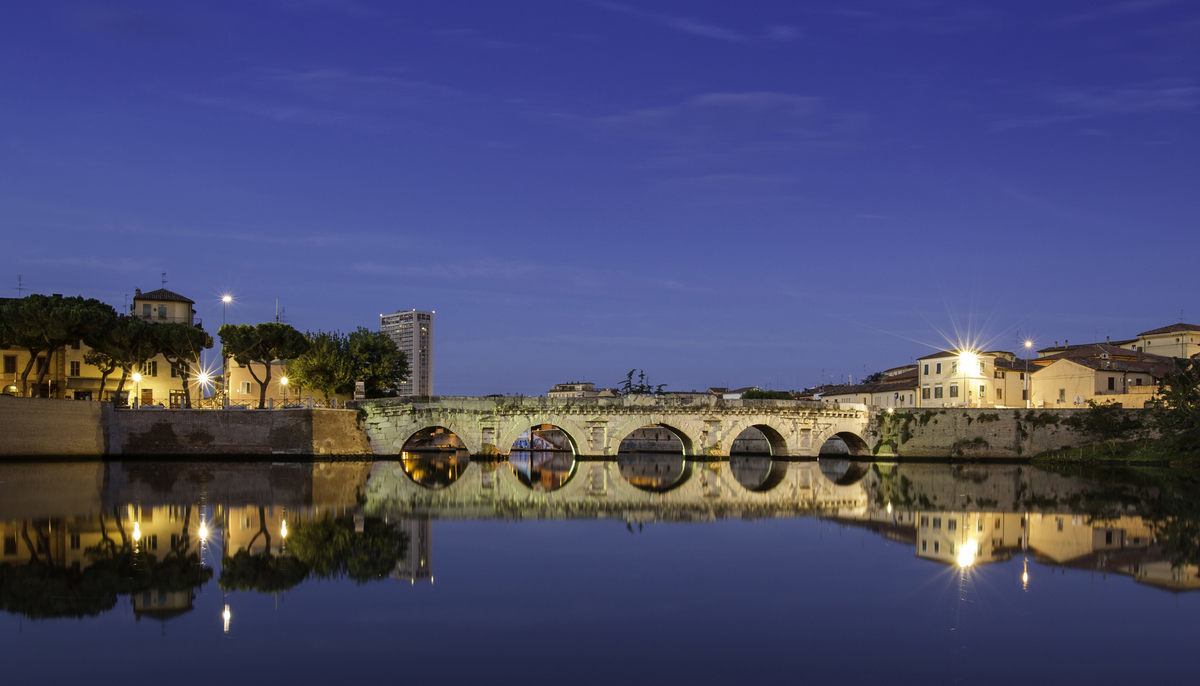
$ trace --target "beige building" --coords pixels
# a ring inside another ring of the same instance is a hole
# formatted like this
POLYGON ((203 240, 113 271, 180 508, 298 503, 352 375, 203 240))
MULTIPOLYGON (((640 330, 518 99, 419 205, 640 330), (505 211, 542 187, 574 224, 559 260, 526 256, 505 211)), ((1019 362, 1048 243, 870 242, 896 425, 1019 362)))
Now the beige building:
MULTIPOLYGON (((276 360, 272 362, 271 377, 267 384, 267 390, 265 401, 268 407, 278 407, 295 404, 307 404, 311 401, 319 405, 324 403, 325 397, 323 392, 299 386, 288 375, 286 361, 276 360)), ((248 368, 229 358, 226 362, 226 385, 230 405, 258 408, 260 395, 260 385, 251 374, 248 368)), ((333 393, 329 398, 340 406, 352 398, 352 393, 333 393)), ((262 364, 253 363, 253 371, 261 378, 266 374, 262 364)))
POLYGON ((941 351, 918 359, 919 407, 1022 407, 1026 405, 1027 372, 1028 362, 1007 351, 941 351))
POLYGON ((1149 354, 1124 347, 1128 342, 1087 344, 1048 349, 1035 361, 1036 371, 1032 376, 1032 404, 1037 407, 1087 407, 1088 401, 1103 402, 1117 402, 1128 408, 1141 408, 1153 397, 1162 378, 1176 367, 1174 358, 1149 354))
POLYGON ((917 407, 918 370, 916 365, 902 365, 882 372, 883 377, 879 381, 870 383, 828 386, 822 388, 818 396, 821 401, 845 404, 862 404, 868 406, 883 408, 894 408, 917 407))
POLYGON ((1200 325, 1183 323, 1179 323, 1139 333, 1136 341, 1131 343, 1129 347, 1134 350, 1152 354, 1178 358, 1192 358, 1200 356, 1200 325))
MULTIPOLYGON (((48 364, 49 370, 40 392, 43 397, 83 400, 115 400, 122 372, 119 368, 108 376, 101 392, 101 371, 83 359, 92 350, 80 341, 47 355, 41 355, 29 375, 30 386, 36 383, 38 369, 48 364)), ((122 393, 122 402, 132 404, 135 400, 142 406, 182 407, 183 401, 182 377, 163 355, 158 355, 128 375, 122 393)), ((129 315, 154 323, 174 322, 195 325, 193 301, 166 288, 144 293, 137 288, 129 315)), ((2 351, 3 394, 20 395, 20 374, 29 360, 29 351, 19 348, 7 348, 2 351)), ((193 401, 199 396, 199 388, 193 387, 193 401)))

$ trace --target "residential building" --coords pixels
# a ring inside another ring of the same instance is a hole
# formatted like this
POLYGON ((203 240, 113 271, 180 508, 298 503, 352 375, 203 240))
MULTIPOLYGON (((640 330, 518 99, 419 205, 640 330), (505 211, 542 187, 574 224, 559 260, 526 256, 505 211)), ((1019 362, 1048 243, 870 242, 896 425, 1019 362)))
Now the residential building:
POLYGON ((1026 370, 1027 361, 1016 357, 1014 353, 1006 351, 940 351, 918 359, 918 383, 920 390, 919 407, 1025 407, 1027 376, 1026 370))
POLYGON ((1174 358, 1150 354, 1123 347, 1128 342, 1123 341, 1115 343, 1097 343, 1063 347, 1040 352, 1046 355, 1033 361, 1036 370, 1032 376, 1032 405, 1038 407, 1086 407, 1089 401, 1119 403, 1128 408, 1141 408, 1151 400, 1162 378, 1177 366, 1174 358))
POLYGON ((1178 323, 1140 333, 1130 347, 1135 350, 1158 355, 1187 359, 1200 356, 1200 325, 1183 323, 1178 323))
POLYGON ((917 407, 918 371, 917 365, 903 365, 882 372, 879 380, 867 383, 829 386, 823 387, 819 394, 819 399, 826 402, 851 403, 858 403, 873 407, 890 408, 917 407))
POLYGON ((595 388, 595 384, 591 382, 567 382, 569 383, 557 384, 549 389, 547 396, 551 398, 572 398, 595 397, 599 394, 595 388))
POLYGON ((388 335, 407 357, 410 370, 409 377, 398 385, 398 396, 433 396, 433 323, 434 311, 420 311, 413 309, 380 316, 381 331, 388 335))
MULTIPOLYGON (((183 403, 182 377, 163 355, 156 356, 137 369, 131 371, 118 398, 117 389, 122 373, 120 368, 108 376, 101 393, 101 371, 83 359, 92 350, 80 340, 68 346, 39 357, 29 375, 29 385, 35 384, 39 369, 48 365, 49 369, 41 389, 29 389, 42 397, 82 400, 119 400, 122 404, 136 402, 141 405, 160 405, 180 408, 183 403)), ((163 288, 146 293, 136 288, 129 315, 155 323, 173 322, 197 325, 192 300, 163 288)), ((2 393, 9 395, 19 395, 21 374, 29 360, 29 352, 21 348, 8 348, 1 351, 2 361, 2 393)), ((193 392, 194 400, 199 392, 193 392)))

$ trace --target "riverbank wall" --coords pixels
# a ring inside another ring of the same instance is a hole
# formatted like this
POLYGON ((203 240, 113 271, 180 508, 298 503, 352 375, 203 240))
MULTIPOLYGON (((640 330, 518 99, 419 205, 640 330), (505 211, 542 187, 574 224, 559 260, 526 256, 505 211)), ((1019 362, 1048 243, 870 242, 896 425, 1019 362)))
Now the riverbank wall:
POLYGON ((865 437, 875 456, 886 457, 969 459, 1027 459, 1042 453, 1093 444, 1096 439, 1078 430, 1071 419, 1080 416, 1081 410, 973 408, 916 408, 889 413, 880 409, 874 414, 865 437))
POLYGON ((118 409, 107 403, 4 397, 0 399, 0 457, 70 457, 87 458, 137 456, 212 456, 245 455, 340 456, 371 454, 370 445, 354 410, 310 409, 305 408, 270 410, 142 410, 118 409))

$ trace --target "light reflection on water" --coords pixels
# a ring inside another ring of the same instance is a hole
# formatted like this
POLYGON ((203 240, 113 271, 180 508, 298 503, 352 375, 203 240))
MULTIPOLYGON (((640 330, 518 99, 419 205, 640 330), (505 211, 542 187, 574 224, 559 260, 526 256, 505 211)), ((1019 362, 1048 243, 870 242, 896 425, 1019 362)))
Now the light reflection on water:
MULTIPOLYGON (((1081 625, 1099 603, 1113 614, 1112 624, 1149 623, 1146 635, 1165 646, 1200 629, 1200 548, 1195 475, 1156 484, 1050 473, 1019 465, 865 464, 845 460, 777 461, 761 456, 696 462, 671 454, 628 454, 613 460, 579 460, 565 450, 515 451, 507 460, 477 461, 454 451, 407 452, 397 460, 290 463, 28 463, 0 465, 0 634, 25 636, 30 626, 86 626, 111 617, 105 636, 129 638, 140 620, 155 620, 181 639, 161 646, 167 655, 208 632, 262 631, 269 618, 311 611, 324 621, 305 624, 307 642, 373 641, 369 631, 423 631, 422 646, 465 622, 505 632, 497 612, 515 627, 541 623, 578 636, 621 626, 620 615, 658 629, 666 652, 682 651, 701 635, 726 635, 727 622, 775 628, 773 635, 753 630, 739 639, 770 647, 783 634, 820 644, 815 626, 845 637, 871 635, 866 624, 921 628, 932 642, 944 631, 973 631, 980 639, 966 655, 984 658, 989 641, 1005 644, 1021 636, 1053 641, 1052 628, 1083 640, 1104 641, 1105 624, 1081 625)), ((58 629, 27 639, 30 651, 52 651, 58 629)), ((876 638, 897 643, 912 651, 908 638, 887 631, 876 638)), ((702 681, 723 671, 697 672, 702 681)))

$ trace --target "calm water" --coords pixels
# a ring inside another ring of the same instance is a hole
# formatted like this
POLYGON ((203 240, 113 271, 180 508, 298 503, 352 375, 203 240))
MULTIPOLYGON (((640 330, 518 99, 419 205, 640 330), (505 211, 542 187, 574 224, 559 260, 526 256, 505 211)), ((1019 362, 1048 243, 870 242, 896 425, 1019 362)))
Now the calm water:
POLYGON ((676 456, 638 455, 611 461, 574 461, 569 454, 534 452, 499 463, 474 462, 449 454, 376 462, 256 463, 23 463, 0 465, 0 651, 6 683, 76 683, 117 679, 130 683, 346 682, 361 679, 437 683, 750 683, 827 681, 876 684, 921 678, 928 683, 1123 683, 1191 679, 1198 663, 1194 648, 1200 632, 1200 537, 1196 475, 1129 470, 1099 474, 1053 474, 1023 466, 771 461, 764 458, 685 463, 676 456))

